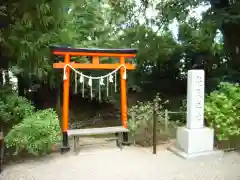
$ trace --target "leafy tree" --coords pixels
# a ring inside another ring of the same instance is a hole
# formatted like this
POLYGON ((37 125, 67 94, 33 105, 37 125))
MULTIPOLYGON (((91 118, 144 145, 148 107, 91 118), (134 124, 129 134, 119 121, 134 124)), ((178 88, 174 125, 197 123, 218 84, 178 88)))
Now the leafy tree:
POLYGON ((217 29, 219 29, 223 35, 225 48, 228 52, 232 60, 231 62, 232 66, 239 68, 239 43, 237 31, 239 27, 240 22, 238 9, 240 5, 239 1, 219 0, 187 0, 179 1, 172 0, 168 1, 157 1, 157 8, 159 19, 163 23, 167 24, 171 22, 176 19, 180 22, 184 22, 187 18, 192 9, 201 6, 208 6, 209 8, 203 14, 203 19, 199 22, 207 25, 211 24, 212 28, 211 29, 211 34, 215 34, 217 29))

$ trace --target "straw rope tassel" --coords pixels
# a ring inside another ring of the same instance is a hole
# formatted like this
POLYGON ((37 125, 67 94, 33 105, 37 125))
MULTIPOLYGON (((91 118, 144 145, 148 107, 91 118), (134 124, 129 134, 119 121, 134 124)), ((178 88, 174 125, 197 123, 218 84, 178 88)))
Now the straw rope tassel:
POLYGON ((117 92, 117 82, 116 84, 117 78, 117 73, 115 71, 115 79, 114 84, 115 92, 117 92))
POLYGON ((92 84, 92 77, 90 75, 89 79, 88 84, 90 87, 90 96, 92 100, 93 97, 92 84))
POLYGON ((77 92, 78 85, 77 80, 77 73, 75 73, 75 95, 77 92))
POLYGON ((85 89, 84 84, 84 78, 82 74, 81 72, 79 81, 82 85, 82 90, 81 88, 82 94, 83 99, 84 98, 84 94, 85 90, 84 87, 85 89))
POLYGON ((66 65, 64 68, 63 76, 63 80, 67 80, 67 77, 66 72, 67 74, 66 69, 66 65))
POLYGON ((85 81, 83 81, 82 86, 82 96, 84 99, 85 93, 85 81))
POLYGON ((111 73, 109 76, 109 82, 112 83, 113 83, 113 77, 111 73))
POLYGON ((124 70, 123 77, 122 78, 126 80, 127 79, 127 75, 126 68, 124 70))
POLYGON ((107 85, 106 90, 107 88, 106 94, 108 98, 109 95, 109 77, 107 77, 107 85))
POLYGON ((101 80, 99 80, 99 101, 101 101, 101 80))

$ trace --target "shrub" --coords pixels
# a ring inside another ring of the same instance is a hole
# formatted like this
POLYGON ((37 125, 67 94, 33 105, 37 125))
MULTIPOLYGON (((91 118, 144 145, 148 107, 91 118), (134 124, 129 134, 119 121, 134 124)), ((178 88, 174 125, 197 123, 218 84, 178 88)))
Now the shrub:
POLYGON ((3 93, 1 93, 0 98, 0 122, 7 124, 14 125, 18 123, 24 118, 31 115, 34 111, 35 108, 32 105, 26 98, 18 96, 17 94, 13 93, 7 93, 3 95, 3 93))
POLYGON ((36 112, 31 115, 24 118, 23 121, 13 127, 11 131, 7 134, 6 139, 6 143, 7 147, 14 148, 15 150, 15 154, 19 154, 21 152, 26 151, 31 154, 35 155, 39 155, 44 154, 50 152, 51 149, 53 144, 54 144, 60 140, 60 130, 58 118, 57 113, 52 109, 47 109, 45 110, 40 110, 36 112))
POLYGON ((205 118, 210 127, 214 128, 216 136, 218 140, 227 140, 231 137, 239 136, 240 134, 240 89, 239 84, 223 83, 221 83, 218 87, 218 89, 209 94, 210 95, 206 97, 205 104, 205 118))
MULTIPOLYGON (((145 102, 137 102, 137 104, 129 109, 129 122, 128 126, 131 133, 136 144, 138 144, 144 146, 150 146, 152 145, 153 123, 153 108, 154 102, 158 103, 157 116, 158 114, 158 121, 160 120, 161 121, 164 117, 163 112, 163 108, 161 103, 161 99, 158 94, 155 99, 151 103, 150 101, 143 103, 145 102)), ((160 135, 160 123, 157 123, 157 137, 161 136, 160 135)))

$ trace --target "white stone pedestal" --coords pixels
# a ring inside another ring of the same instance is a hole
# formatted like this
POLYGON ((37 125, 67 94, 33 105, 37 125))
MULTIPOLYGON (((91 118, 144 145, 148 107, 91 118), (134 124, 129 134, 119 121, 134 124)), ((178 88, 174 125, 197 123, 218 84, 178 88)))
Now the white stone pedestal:
POLYGON ((177 142, 174 147, 171 147, 170 150, 176 154, 182 157, 187 159, 205 155, 220 155, 224 154, 220 151, 217 151, 213 149, 214 145, 214 130, 206 127, 197 129, 189 129, 185 127, 179 127, 177 130, 177 142))
POLYGON ((213 136, 214 138, 214 131, 211 129, 206 127, 197 129, 189 129, 185 127, 179 127, 177 130, 177 142, 180 149, 181 149, 188 154, 199 153, 209 151, 213 151, 214 141, 213 136))
POLYGON ((208 128, 204 126, 204 95, 205 75, 203 70, 188 70, 187 93, 187 123, 186 127, 179 127, 177 130, 177 142, 175 146, 170 148, 170 150, 179 155, 185 158, 189 158, 198 156, 202 155, 215 154, 223 153, 219 151, 214 151, 213 146, 214 148, 214 133, 213 129, 208 128))

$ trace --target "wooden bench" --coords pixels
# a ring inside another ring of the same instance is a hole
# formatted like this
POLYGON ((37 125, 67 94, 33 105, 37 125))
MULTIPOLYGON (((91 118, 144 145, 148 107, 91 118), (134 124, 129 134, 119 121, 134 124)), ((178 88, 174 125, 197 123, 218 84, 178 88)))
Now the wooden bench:
POLYGON ((129 132, 129 130, 121 126, 116 126, 114 127, 107 127, 99 128, 81 129, 76 129, 68 130, 68 135, 69 137, 73 137, 74 141, 74 152, 78 152, 76 151, 77 147, 77 144, 79 144, 79 137, 82 136, 98 135, 109 134, 116 134, 117 136, 116 143, 118 147, 122 150, 123 137, 123 133, 125 132, 129 132))

